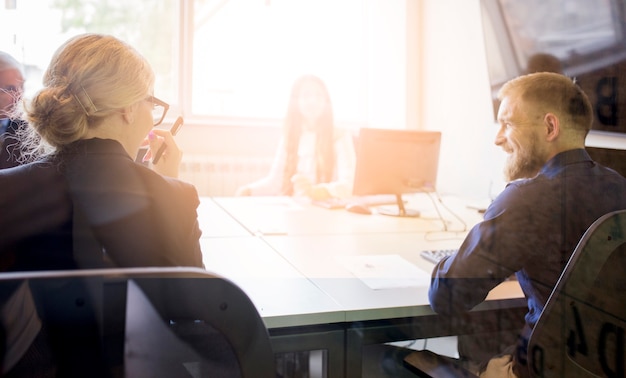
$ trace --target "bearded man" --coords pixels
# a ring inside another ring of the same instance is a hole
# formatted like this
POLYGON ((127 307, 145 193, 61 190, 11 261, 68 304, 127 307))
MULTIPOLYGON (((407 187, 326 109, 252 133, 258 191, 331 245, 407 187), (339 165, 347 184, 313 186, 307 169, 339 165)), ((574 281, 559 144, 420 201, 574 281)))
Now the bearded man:
MULTIPOLYGON (((508 155, 505 171, 508 184, 487 209, 483 221, 472 228, 456 255, 443 259, 434 267, 429 294, 431 306, 437 313, 453 316, 465 313, 483 301, 490 290, 514 274, 517 278, 527 300, 528 308, 520 335, 520 340, 527 340, 549 296, 568 260, 585 231, 593 222, 606 213, 626 208, 626 179, 614 171, 593 161, 585 150, 585 139, 593 122, 593 110, 589 99, 576 83, 564 75, 544 72, 521 76, 506 83, 499 92, 498 131, 495 141, 508 155)), ((528 370, 521 365, 525 351, 523 345, 505 350, 503 354, 487 360, 478 372, 481 377, 524 377, 528 370)))

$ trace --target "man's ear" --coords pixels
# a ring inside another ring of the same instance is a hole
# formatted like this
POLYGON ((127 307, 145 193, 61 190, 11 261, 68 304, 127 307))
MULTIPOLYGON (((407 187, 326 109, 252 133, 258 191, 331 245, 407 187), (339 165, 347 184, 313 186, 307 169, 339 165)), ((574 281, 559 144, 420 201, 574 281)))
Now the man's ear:
POLYGON ((544 125, 546 129, 546 141, 554 141, 560 134, 560 125, 559 118, 555 114, 551 113, 547 113, 544 117, 544 125))

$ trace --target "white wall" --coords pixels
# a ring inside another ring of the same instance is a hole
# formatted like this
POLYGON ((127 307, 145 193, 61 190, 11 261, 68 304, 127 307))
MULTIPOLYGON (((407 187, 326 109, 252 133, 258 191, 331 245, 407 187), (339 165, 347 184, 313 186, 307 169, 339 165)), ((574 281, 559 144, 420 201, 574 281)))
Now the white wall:
POLYGON ((441 192, 488 199, 491 183, 496 189, 502 186, 501 169, 505 154, 493 144, 497 129, 493 116, 484 49, 479 0, 414 0, 423 1, 422 70, 422 128, 442 131, 442 146, 440 160, 438 188, 441 192))
POLYGON ((367 126, 378 128, 404 128, 406 124, 407 72, 407 55, 405 49, 407 37, 405 13, 407 8, 407 2, 416 0, 368 0, 366 3, 368 19, 367 29, 369 46, 365 59, 368 64, 367 89, 368 93, 366 111, 367 126))

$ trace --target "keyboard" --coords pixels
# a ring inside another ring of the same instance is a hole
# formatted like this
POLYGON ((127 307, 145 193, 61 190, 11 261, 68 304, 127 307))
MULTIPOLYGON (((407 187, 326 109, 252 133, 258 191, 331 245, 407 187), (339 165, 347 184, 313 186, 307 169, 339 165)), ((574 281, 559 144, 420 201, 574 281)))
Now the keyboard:
POLYGON ((434 263, 438 263, 439 261, 445 257, 450 256, 454 254, 459 250, 457 249, 438 249, 436 250, 424 250, 421 252, 421 256, 427 260, 434 263))
POLYGON ((367 206, 392 205, 397 203, 397 199, 395 195, 367 195, 365 196, 357 196, 345 198, 331 198, 323 200, 317 200, 310 202, 314 205, 330 209, 334 209, 345 208, 348 204, 355 203, 363 204, 367 206))

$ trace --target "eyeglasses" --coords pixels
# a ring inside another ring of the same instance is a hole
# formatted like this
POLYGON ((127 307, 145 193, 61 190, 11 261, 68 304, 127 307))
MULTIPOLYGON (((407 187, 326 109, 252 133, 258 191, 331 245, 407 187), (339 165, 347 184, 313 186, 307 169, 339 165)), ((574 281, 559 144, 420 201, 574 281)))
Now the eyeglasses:
POLYGON ((153 125, 156 126, 160 124, 163 120, 169 108, 169 104, 153 96, 149 96, 146 100, 153 104, 152 114, 153 118, 153 125))

